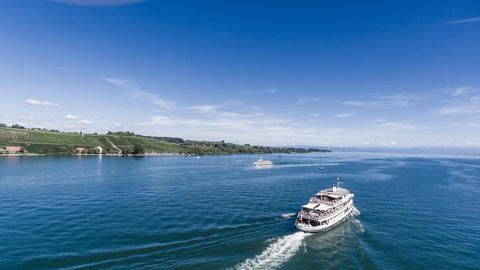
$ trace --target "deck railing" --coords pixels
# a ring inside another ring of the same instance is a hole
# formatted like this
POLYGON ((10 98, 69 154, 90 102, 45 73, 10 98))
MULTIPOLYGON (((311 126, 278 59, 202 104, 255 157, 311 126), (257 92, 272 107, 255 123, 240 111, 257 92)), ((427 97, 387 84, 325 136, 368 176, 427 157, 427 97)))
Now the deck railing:
POLYGON ((301 210, 299 213, 299 217, 302 218, 307 218, 311 217, 316 218, 322 217, 320 218, 326 218, 331 216, 339 212, 343 211, 345 207, 343 207, 341 208, 336 210, 330 209, 326 211, 320 213, 316 212, 313 212, 316 210, 314 210, 307 212, 305 210, 301 210))

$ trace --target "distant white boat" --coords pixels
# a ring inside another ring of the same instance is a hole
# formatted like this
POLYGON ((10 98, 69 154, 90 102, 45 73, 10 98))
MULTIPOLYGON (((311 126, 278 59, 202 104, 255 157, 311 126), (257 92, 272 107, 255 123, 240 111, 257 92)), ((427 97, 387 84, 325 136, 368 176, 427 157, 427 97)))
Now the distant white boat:
POLYGON ((317 169, 321 170, 325 170, 325 165, 324 167, 323 163, 321 163, 319 168, 317 169))
POLYGON ((253 161, 253 166, 257 168, 266 167, 270 167, 274 164, 272 162, 268 160, 259 159, 254 162, 253 161))

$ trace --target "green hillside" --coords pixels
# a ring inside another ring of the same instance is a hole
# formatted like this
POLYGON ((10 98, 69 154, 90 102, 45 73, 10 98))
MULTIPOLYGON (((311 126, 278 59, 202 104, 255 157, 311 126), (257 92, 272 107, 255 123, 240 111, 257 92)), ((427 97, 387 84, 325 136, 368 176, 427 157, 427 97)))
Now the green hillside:
POLYGON ((138 135, 128 132, 110 132, 106 134, 94 134, 68 133, 55 131, 39 130, 19 128, 0 127, 0 147, 11 146, 21 146, 24 152, 36 154, 59 155, 66 155, 75 154, 77 146, 85 148, 85 153, 97 153, 96 147, 100 146, 105 154, 136 154, 140 153, 155 154, 194 154, 198 155, 209 154, 273 153, 302 153, 321 150, 291 148, 265 147, 261 146, 239 145, 230 143, 205 141, 194 141, 184 140, 180 138, 160 137, 150 137, 138 135))

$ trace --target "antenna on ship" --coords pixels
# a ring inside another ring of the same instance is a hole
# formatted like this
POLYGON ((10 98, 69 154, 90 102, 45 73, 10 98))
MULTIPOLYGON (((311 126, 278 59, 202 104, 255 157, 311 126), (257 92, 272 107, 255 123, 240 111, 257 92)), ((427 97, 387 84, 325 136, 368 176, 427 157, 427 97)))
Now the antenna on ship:
POLYGON ((340 188, 340 184, 343 184, 343 182, 339 180, 341 179, 338 177, 337 178, 337 188, 340 188))

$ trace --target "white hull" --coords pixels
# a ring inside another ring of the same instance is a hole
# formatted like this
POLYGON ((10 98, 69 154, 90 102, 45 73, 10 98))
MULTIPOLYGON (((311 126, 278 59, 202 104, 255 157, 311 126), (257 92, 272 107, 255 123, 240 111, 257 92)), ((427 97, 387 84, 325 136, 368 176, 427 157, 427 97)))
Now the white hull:
POLYGON ((273 163, 272 162, 267 160, 260 159, 256 161, 253 164, 254 167, 257 168, 267 168, 272 167, 273 163))
POLYGON ((312 233, 325 231, 337 225, 348 218, 352 213, 353 209, 357 209, 352 205, 354 204, 351 204, 346 212, 341 213, 334 217, 329 220, 329 224, 325 225, 323 225, 313 226, 301 223, 297 223, 295 224, 298 229, 305 232, 309 232, 312 233))
POLYGON ((273 166, 270 164, 268 165, 255 165, 254 168, 257 169, 270 168, 273 166))

